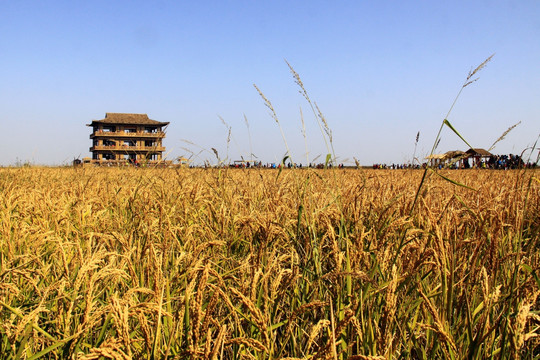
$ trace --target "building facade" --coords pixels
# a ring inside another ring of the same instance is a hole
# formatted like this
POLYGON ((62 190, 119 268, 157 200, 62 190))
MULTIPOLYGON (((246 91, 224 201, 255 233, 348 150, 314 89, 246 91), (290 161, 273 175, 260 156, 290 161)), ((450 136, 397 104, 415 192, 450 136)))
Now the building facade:
POLYGON ((89 148, 92 153, 92 160, 97 161, 111 160, 118 161, 143 162, 148 161, 161 161, 165 148, 162 143, 165 136, 164 130, 170 122, 161 122, 150 119, 147 114, 115 113, 106 113, 105 118, 100 120, 94 120, 86 126, 92 127, 92 133, 90 136, 93 145, 89 148))

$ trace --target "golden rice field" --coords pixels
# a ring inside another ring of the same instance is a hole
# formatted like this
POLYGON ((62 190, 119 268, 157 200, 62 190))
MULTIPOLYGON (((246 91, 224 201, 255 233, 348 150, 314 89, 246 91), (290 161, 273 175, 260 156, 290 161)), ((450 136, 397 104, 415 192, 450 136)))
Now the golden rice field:
POLYGON ((277 170, 237 169, 35 168, 0 168, 0 358, 6 359, 227 359, 536 359, 540 353, 540 258, 540 172, 468 170, 441 173, 474 189, 454 185, 429 171, 412 213, 411 209, 423 170, 277 170))

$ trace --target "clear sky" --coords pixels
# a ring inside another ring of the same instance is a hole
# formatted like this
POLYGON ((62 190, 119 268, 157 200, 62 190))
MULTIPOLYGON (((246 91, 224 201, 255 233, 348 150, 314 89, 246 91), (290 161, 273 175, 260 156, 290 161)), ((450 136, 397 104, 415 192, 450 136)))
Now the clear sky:
MULTIPOLYGON (((426 156, 431 150, 436 133, 469 71, 495 52, 493 60, 478 74, 480 79, 465 89, 448 119, 474 147, 488 148, 509 126, 522 121, 493 151, 497 153, 519 153, 534 142, 540 133, 540 0, 486 1, 326 1, 322 0, 226 1, 99 1, 5 1, 0 2, 0 166, 29 161, 35 164, 62 165, 78 157, 90 156, 90 128, 85 126, 93 119, 102 119, 106 112, 147 113, 151 119, 170 122, 164 142, 169 160, 195 152, 197 161, 216 160, 210 148, 217 149, 221 157, 234 160, 254 154, 265 163, 281 159, 286 150, 279 128, 252 84, 256 84, 272 103, 281 124, 294 161, 306 163, 306 146, 310 162, 319 155, 322 162, 327 150, 315 117, 295 82, 285 60, 298 72, 311 99, 317 103, 332 131, 334 149, 339 162, 352 163, 355 156, 363 165, 411 161, 416 134, 420 133, 416 156, 426 156), (306 132, 303 137, 300 109, 303 114, 306 132), (229 141, 227 125, 232 129, 229 141)), ((438 152, 468 149, 449 129, 444 129, 438 152)))

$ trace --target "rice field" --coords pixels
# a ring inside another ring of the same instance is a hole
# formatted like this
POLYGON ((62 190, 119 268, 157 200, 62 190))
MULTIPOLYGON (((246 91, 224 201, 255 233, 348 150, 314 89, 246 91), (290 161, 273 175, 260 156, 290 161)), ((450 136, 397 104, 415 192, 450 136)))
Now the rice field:
POLYGON ((231 169, 47 168, 0 168, 0 358, 5 359, 373 359, 537 359, 540 353, 539 324, 540 170, 502 171, 475 170, 440 172, 473 189, 455 185, 431 173, 418 192, 423 170, 294 170, 231 169))

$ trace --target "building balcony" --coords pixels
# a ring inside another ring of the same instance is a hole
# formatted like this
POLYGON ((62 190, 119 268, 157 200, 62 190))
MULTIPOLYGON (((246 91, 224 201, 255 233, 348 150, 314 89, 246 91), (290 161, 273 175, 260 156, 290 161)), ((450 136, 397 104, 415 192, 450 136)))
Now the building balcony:
POLYGON ((90 139, 97 137, 118 138, 163 138, 165 137, 165 132, 161 131, 155 132, 136 132, 114 131, 96 131, 90 135, 90 139))
POLYGON ((139 146, 117 145, 109 146, 101 145, 97 145, 89 148, 89 152, 99 151, 103 151, 126 152, 161 152, 165 151, 165 147, 161 146, 139 146))

